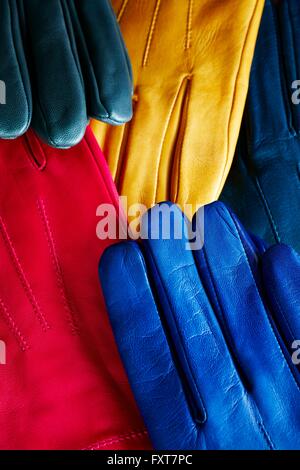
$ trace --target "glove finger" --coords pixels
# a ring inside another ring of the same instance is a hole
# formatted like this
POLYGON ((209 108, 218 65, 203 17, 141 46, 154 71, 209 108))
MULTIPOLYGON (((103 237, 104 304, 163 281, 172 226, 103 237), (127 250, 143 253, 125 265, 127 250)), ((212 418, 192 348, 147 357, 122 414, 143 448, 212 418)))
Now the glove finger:
POLYGON ((283 71, 286 82, 286 87, 288 95, 287 108, 290 109, 290 120, 289 124, 290 128, 290 132, 298 133, 300 129, 300 124, 299 89, 299 82, 295 83, 294 82, 299 80, 300 74, 300 66, 298 45, 300 38, 300 3, 296 0, 281 1, 278 4, 278 18, 279 26, 278 30, 280 38, 280 44, 281 50, 279 50, 280 56, 280 60, 283 65, 283 71), (296 90, 297 104, 293 103, 293 90, 296 90), (290 98, 290 94, 292 94, 292 99, 290 98))
POLYGON ((268 447, 257 424, 256 412, 241 382, 214 313, 209 299, 199 277, 190 246, 187 242, 187 222, 179 208, 174 205, 160 204, 149 211, 142 219, 142 233, 147 263, 151 268, 159 302, 162 307, 161 314, 172 348, 176 353, 178 368, 184 381, 187 385, 197 413, 196 419, 206 437, 204 448, 217 448, 222 441, 222 446, 232 448, 234 442, 239 442, 239 449, 248 445, 258 448, 268 447), (173 219, 170 227, 164 226, 167 220, 162 212, 164 208, 170 208, 173 219), (222 432, 221 421, 226 423, 227 435, 222 432), (243 422, 243 430, 239 424, 243 422))
POLYGON ((80 60, 88 97, 88 112, 90 116, 112 124, 122 124, 130 120, 132 116, 132 76, 131 67, 114 12, 108 0, 97 2, 91 0, 81 1, 71 0, 69 3, 72 14, 73 24, 80 53, 80 60))
POLYGON ((32 85, 35 91, 33 115, 33 126, 39 135, 47 142, 54 147, 65 148, 73 146, 81 140, 85 132, 87 122, 86 105, 83 84, 70 20, 65 0, 53 0, 45 6, 45 2, 41 0, 26 0, 24 4, 25 16, 30 38, 31 70, 32 85))
POLYGON ((142 254, 137 244, 132 242, 128 242, 114 246, 106 250, 100 261, 99 273, 107 307, 118 347, 126 369, 132 389, 143 416, 155 448, 182 448, 186 445, 195 448, 197 432, 188 407, 180 379, 179 379, 160 319, 158 310, 150 286, 142 254), (182 440, 178 440, 178 428, 181 436, 185 436, 182 440))
MULTIPOLYGON (((291 113, 290 108, 290 98, 288 91, 291 84, 286 85, 284 68, 280 53, 279 34, 278 35, 279 28, 277 12, 277 6, 269 0, 266 2, 258 37, 256 48, 251 71, 248 99, 251 139, 252 148, 255 149, 260 144, 270 141, 289 138, 290 134, 291 113)), ((289 42, 287 47, 294 47, 289 42)))
POLYGON ((278 328, 284 336, 286 343, 288 349, 293 353, 293 343, 300 340, 300 256, 291 248, 284 245, 277 245, 270 248, 262 258, 262 268, 265 288, 272 310, 278 328))
POLYGON ((0 2, 0 25, 2 42, 0 50, 0 77, 1 81, 0 112, 0 138, 15 138, 25 133, 30 124, 32 112, 32 102, 29 78, 22 42, 18 8, 15 0, 0 2))
POLYGON ((300 412, 298 379, 295 375, 289 355, 264 305, 260 288, 259 264, 260 254, 250 238, 227 208, 218 202, 205 207, 205 240, 203 249, 195 253, 202 281, 206 287, 228 343, 242 373, 245 386, 254 398, 261 416, 261 426, 269 432, 271 446, 282 448, 289 447, 293 441, 292 435, 298 433, 295 418, 300 412), (274 382, 277 387, 271 387, 274 382))

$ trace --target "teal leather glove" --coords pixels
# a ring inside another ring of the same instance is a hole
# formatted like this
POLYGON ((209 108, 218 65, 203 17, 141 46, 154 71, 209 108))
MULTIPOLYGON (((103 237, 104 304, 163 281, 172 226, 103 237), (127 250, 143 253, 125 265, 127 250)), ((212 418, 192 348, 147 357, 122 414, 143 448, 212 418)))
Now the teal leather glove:
POLYGON ((251 73, 248 101, 236 156, 220 199, 231 206, 248 230, 254 233, 270 243, 280 242, 290 245, 300 253, 300 105, 293 101, 295 81, 300 79, 300 64, 298 46, 300 38, 300 0, 271 1, 267 0, 262 20, 251 73))
POLYGON ((27 0, 0 0, 0 24, 1 38, 0 61, 0 78, 6 85, 6 104, 0 106, 0 138, 12 139, 22 135, 31 124, 41 138, 54 147, 65 148, 73 146, 81 140, 84 134, 90 116, 111 124, 122 124, 130 120, 132 113, 132 80, 131 67, 116 19, 109 0, 27 0))

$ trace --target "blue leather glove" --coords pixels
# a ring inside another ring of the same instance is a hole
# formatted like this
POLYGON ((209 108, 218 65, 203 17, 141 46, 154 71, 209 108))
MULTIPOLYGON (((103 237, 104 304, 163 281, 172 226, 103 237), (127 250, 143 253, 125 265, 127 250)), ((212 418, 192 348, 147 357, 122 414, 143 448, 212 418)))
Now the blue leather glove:
POLYGON ((273 1, 267 0, 257 43, 252 69, 248 99, 243 126, 235 159, 220 199, 230 206, 248 229, 270 243, 279 242, 286 243, 300 252, 300 142, 299 138, 300 128, 300 104, 293 104, 292 96, 299 97, 299 93, 292 86, 294 81, 300 79, 300 55, 298 50, 300 37, 300 0, 289 0, 273 1))
POLYGON ((9 0, 0 0, 0 22, 1 38, 0 61, 0 79, 6 83, 6 104, 0 106, 0 138, 15 138, 24 133, 31 123, 37 132, 46 142, 55 147, 64 148, 71 147, 80 141, 85 132, 89 116, 113 124, 122 124, 132 117, 132 84, 131 67, 116 19, 109 0, 9 0))
MULTIPOLYGON (((174 205, 174 222, 169 240, 162 236, 161 206, 156 206, 144 217, 142 233, 144 238, 152 232, 152 239, 143 239, 141 243, 125 242, 114 246, 105 252, 100 265, 100 276, 113 329, 134 393, 143 415, 155 449, 300 449, 300 405, 299 372, 292 360, 292 344, 300 335, 300 258, 293 250, 282 244, 266 249, 263 243, 246 232, 232 212, 221 203, 214 203, 205 207, 204 216, 205 237, 203 249, 189 250, 186 239, 178 237, 178 228, 188 223, 178 208, 174 205)), ((197 238, 201 239, 203 228, 199 215, 193 222, 197 238)))

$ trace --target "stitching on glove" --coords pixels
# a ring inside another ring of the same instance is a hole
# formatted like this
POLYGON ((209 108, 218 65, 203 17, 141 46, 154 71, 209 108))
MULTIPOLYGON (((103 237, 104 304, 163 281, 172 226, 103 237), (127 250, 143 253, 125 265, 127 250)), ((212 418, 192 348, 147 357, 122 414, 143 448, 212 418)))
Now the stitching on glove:
POLYGON ((130 0, 123 0, 123 2, 120 9, 118 14, 117 15, 117 20, 120 24, 120 22, 122 18, 129 1, 130 0))
POLYGON ((10 237, 6 226, 4 220, 0 215, 0 232, 4 241, 7 250, 14 267, 22 286, 35 314, 41 325, 44 331, 48 330, 50 327, 39 305, 38 301, 35 296, 29 281, 26 276, 25 272, 18 257, 16 250, 10 237))
POLYGON ((156 0, 156 3, 150 27, 148 34, 145 51, 143 57, 142 67, 146 67, 148 63, 149 55, 152 43, 155 30, 159 13, 161 4, 161 0, 156 0))
POLYGON ((193 16, 194 0, 189 0, 188 10, 187 23, 186 31, 185 46, 185 50, 187 50, 191 48, 192 32, 192 20, 193 16))
POLYGON ((135 431, 131 432, 108 439, 103 440, 91 445, 84 449, 82 450, 97 450, 115 443, 138 438, 143 438, 143 437, 148 435, 147 431, 145 430, 141 430, 143 431, 135 431))
POLYGON ((261 199, 263 203, 263 206, 266 212, 266 214, 269 220, 270 224, 276 243, 280 243, 281 241, 278 228, 277 227, 274 218, 272 214, 271 208, 268 203, 266 197, 260 184, 258 176, 255 176, 255 186, 257 189, 258 194, 261 199))
POLYGON ((74 311, 70 300, 68 297, 61 266, 59 262, 55 241, 54 239, 44 201, 38 198, 37 203, 38 212, 41 218, 46 235, 50 255, 56 276, 57 283, 59 290, 63 303, 65 309, 67 314, 67 320, 71 328, 73 334, 79 334, 79 328, 76 320, 76 316, 74 311))
POLYGON ((0 311, 2 314, 4 320, 7 324, 9 328, 14 335, 22 351, 24 352, 29 349, 29 345, 27 342, 25 338, 17 326, 14 320, 2 298, 0 298, 0 311))

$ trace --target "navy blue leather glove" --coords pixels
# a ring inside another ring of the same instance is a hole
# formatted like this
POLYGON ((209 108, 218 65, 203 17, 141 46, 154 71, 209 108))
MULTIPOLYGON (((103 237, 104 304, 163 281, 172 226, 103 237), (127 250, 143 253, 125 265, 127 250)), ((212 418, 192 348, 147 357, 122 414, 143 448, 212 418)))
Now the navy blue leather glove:
POLYGON ((279 242, 286 243, 300 252, 300 112, 299 94, 293 81, 300 80, 300 55, 299 51, 300 31, 300 0, 285 0, 273 1, 267 0, 263 16, 254 58, 250 80, 250 86, 243 126, 235 159, 220 199, 230 206, 248 229, 270 243, 279 242))
POLYGON ((266 249, 263 243, 246 232, 232 212, 221 203, 214 203, 204 208, 204 230, 199 215, 193 221, 196 239, 201 240, 205 234, 203 248, 191 251, 185 239, 177 235, 183 223, 186 228, 188 223, 175 205, 170 238, 164 237, 161 222, 161 206, 156 206, 144 217, 142 233, 144 238, 149 235, 152 227, 152 239, 143 239, 141 243, 126 242, 113 246, 105 252, 100 265, 100 277, 115 337, 133 389, 155 448, 162 449, 300 449, 300 404, 299 371, 292 360, 293 342, 300 338, 300 258, 293 250, 282 244, 266 249))
POLYGON ((0 106, 0 138, 15 138, 24 133, 31 124, 42 139, 54 147, 65 148, 73 146, 80 141, 85 132, 89 116, 113 124, 122 124, 130 120, 132 113, 132 84, 131 67, 115 16, 109 0, 0 0, 0 22, 1 38, 0 61, 0 78, 6 85, 6 104, 0 106))

